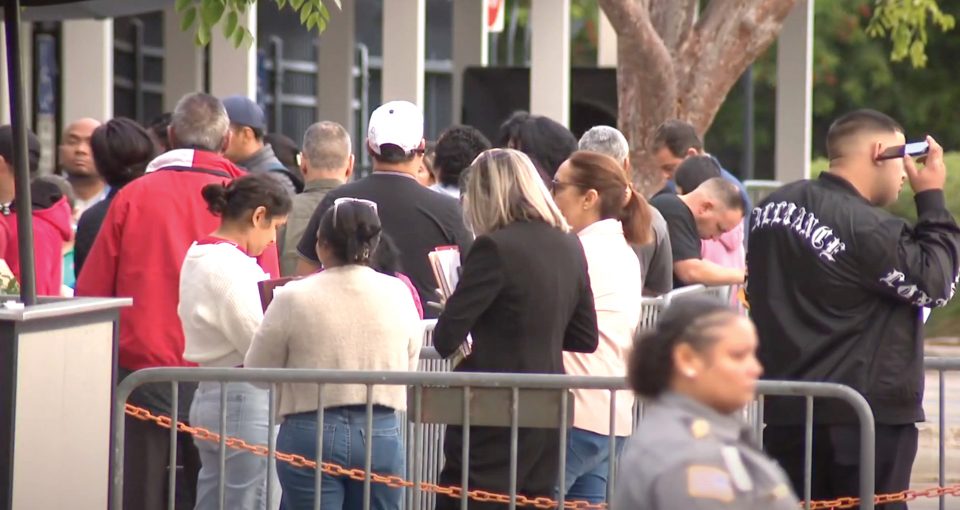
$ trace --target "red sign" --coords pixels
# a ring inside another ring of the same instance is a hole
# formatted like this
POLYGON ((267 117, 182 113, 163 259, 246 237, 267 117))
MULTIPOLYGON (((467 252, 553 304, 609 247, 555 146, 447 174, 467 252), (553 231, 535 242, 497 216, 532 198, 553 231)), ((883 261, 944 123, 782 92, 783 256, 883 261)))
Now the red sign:
POLYGON ((489 32, 502 32, 504 29, 504 22, 505 0, 486 0, 487 28, 489 32))

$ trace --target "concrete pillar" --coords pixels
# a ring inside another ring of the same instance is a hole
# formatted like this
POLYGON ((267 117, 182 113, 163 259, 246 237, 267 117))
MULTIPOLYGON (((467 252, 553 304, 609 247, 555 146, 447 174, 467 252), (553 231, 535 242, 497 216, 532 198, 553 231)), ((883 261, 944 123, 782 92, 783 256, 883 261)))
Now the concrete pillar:
MULTIPOLYGON (((210 93, 219 98, 234 95, 245 95, 256 102, 257 96, 257 50, 256 43, 245 44, 239 48, 235 48, 232 42, 223 37, 222 28, 218 26, 212 30, 212 36, 210 44, 210 93)), ((252 34, 257 34, 257 14, 255 5, 248 6, 244 14, 240 16, 240 24, 247 27, 252 34)))
POLYGON ((113 19, 103 21, 91 20, 78 20, 64 21, 60 36, 61 52, 61 98, 62 102, 61 113, 63 122, 67 123, 83 117, 92 117, 98 120, 106 120, 113 117, 113 19))
POLYGON ((11 121, 11 116, 8 81, 8 66, 6 54, 6 38, 4 25, 0 23, 0 124, 9 124, 11 121))
POLYGON ((597 63, 598 67, 616 67, 618 62, 617 51, 617 35, 612 25, 602 9, 598 9, 598 46, 597 63))
POLYGON ((462 123, 463 87, 463 75, 465 68, 473 66, 487 66, 488 59, 487 2, 472 0, 454 0, 453 7, 453 65, 454 69, 452 87, 452 96, 453 100, 452 109, 454 123, 462 123))
POLYGON ((783 183, 809 178, 810 174, 812 115, 812 76, 814 0, 799 0, 787 18, 779 37, 777 57, 776 127, 775 150, 775 179, 783 183))
POLYGON ((424 104, 424 66, 425 44, 425 0, 391 0, 383 2, 383 48, 382 97, 383 102, 394 100, 404 100, 412 102, 423 108, 424 104))
POLYGON ((172 111, 181 97, 189 93, 202 91, 204 86, 203 80, 204 68, 203 49, 196 46, 193 31, 180 31, 180 16, 175 10, 174 5, 170 4, 163 10, 164 36, 164 51, 163 74, 164 78, 163 101, 164 111, 172 111))
POLYGON ((325 31, 319 36, 318 55, 318 89, 317 94, 318 120, 334 121, 344 126, 353 138, 357 139, 356 124, 354 113, 355 83, 353 72, 356 57, 355 42, 355 1, 342 2, 342 10, 331 10, 331 19, 325 31))
POLYGON ((570 85, 570 0, 531 0, 530 16, 532 36, 531 51, 530 110, 533 114, 545 115, 564 125, 569 127, 570 85))
POLYGON ((114 79, 113 62, 113 20, 73 20, 63 22, 61 33, 61 84, 61 106, 62 120, 65 124, 82 117, 90 117, 100 120, 106 120, 113 117, 113 83, 114 79))

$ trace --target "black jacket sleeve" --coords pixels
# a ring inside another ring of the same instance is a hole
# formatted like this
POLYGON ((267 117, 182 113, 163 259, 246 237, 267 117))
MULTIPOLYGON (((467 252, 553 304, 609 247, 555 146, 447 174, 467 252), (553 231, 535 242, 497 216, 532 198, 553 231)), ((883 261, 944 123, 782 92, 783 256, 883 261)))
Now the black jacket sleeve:
POLYGON ((945 205, 944 193, 939 190, 931 190, 917 194, 915 198, 919 220, 912 228, 903 220, 892 217, 857 230, 858 255, 867 279, 864 283, 867 287, 887 296, 916 306, 935 307, 944 306, 953 296, 960 268, 960 229, 945 205))
POLYGON ((489 307, 500 292, 503 285, 503 274, 496 243, 490 237, 480 237, 475 241, 464 262, 462 276, 453 294, 449 297, 439 318, 433 334, 434 345, 440 355, 445 358, 453 354, 464 341, 478 319, 489 307))
POLYGON ((312 215, 303 234, 297 246, 298 253, 303 257, 318 264, 320 263, 318 256, 316 253, 317 233, 323 214, 332 206, 334 199, 329 193, 320 203, 312 215))
POLYGON ((580 279, 579 298, 565 332, 563 350, 574 352, 591 353, 596 351, 599 342, 598 323, 594 298, 585 257, 578 241, 577 246, 581 253, 582 265, 580 279))

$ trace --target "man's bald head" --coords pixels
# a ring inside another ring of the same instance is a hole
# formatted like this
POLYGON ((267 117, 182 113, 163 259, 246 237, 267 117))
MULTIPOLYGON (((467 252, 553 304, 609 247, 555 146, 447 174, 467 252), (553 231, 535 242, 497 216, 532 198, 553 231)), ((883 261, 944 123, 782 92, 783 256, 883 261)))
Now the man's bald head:
POLYGON ((80 118, 68 124, 63 133, 59 150, 59 165, 69 177, 97 177, 97 172, 93 160, 90 145, 90 139, 95 129, 101 124, 98 120, 91 118, 80 118))

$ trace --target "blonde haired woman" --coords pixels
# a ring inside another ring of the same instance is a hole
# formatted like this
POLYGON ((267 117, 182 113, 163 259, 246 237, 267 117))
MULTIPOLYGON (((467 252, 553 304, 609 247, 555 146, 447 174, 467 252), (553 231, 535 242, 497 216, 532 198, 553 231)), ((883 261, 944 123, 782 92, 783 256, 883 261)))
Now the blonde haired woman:
MULTIPOLYGON (((460 371, 564 374, 562 351, 593 352, 598 346, 597 321, 584 253, 528 157, 521 152, 508 149, 493 149, 480 154, 469 169, 464 192, 464 215, 477 237, 465 260, 461 279, 439 318, 433 337, 436 348, 444 357, 453 354, 470 333, 473 339, 473 350, 456 369, 460 371)), ((557 478, 559 459, 559 431, 552 429, 519 429, 517 490, 528 496, 552 496, 557 478)), ((510 429, 501 427, 470 427, 469 488, 505 493, 510 488, 510 429)), ((460 427, 449 426, 444 440, 445 465, 439 479, 442 485, 459 485, 461 479, 463 434, 460 427)), ((458 508, 459 500, 439 497, 437 508, 458 508)), ((472 502, 471 509, 481 506, 472 502)))

